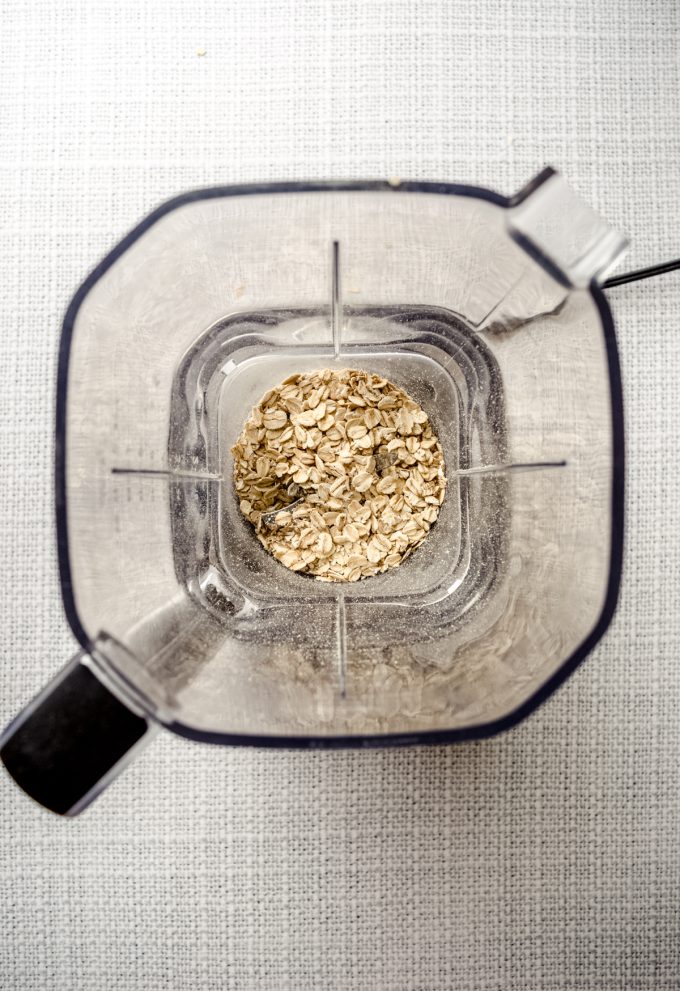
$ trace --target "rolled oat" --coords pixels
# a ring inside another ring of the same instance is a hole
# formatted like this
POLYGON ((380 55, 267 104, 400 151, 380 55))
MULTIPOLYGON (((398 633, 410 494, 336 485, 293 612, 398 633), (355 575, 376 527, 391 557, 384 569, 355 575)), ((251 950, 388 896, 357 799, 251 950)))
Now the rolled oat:
POLYGON ((268 391, 248 419, 233 449, 234 481, 241 511, 253 526, 258 540, 277 560, 293 571, 308 573, 323 581, 355 581, 397 567, 426 537, 444 500, 446 481, 443 452, 424 410, 400 388, 378 375, 355 369, 293 374, 275 388, 268 391))

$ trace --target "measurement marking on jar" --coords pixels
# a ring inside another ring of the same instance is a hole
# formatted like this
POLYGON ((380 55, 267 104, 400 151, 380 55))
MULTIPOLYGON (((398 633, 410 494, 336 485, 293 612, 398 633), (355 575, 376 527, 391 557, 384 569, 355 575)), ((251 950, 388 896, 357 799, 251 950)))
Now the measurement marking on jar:
POLYGON ((223 481, 223 476, 219 474, 198 472, 182 470, 133 468, 115 467, 111 469, 111 474, 116 475, 155 477, 172 480, 179 479, 209 481, 223 481))

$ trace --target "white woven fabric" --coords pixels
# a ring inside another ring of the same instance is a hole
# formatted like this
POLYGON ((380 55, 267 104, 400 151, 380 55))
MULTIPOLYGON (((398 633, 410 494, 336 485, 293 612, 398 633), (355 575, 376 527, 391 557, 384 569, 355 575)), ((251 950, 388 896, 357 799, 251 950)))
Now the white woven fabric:
MULTIPOLYGON (((680 554, 678 436, 680 409, 680 275, 610 292, 620 339, 627 409, 628 468, 626 565, 619 612, 605 641, 541 712, 503 738, 452 748, 332 753, 289 753, 201 747, 164 735, 79 820, 64 822, 34 806, 1 775, 0 987, 17 989, 222 991, 336 989, 343 991, 524 991, 680 988, 680 554)), ((6 722, 75 649, 61 611, 54 544, 51 473, 55 364, 60 318, 71 291, 107 248, 161 199, 192 186, 250 180, 387 175, 477 182, 511 193, 547 162, 559 167, 587 200, 633 240, 626 268, 680 254, 679 8, 667 0, 573 0, 457 1, 133 0, 5 0, 2 9, 0 173, 1 459, 0 553, 2 562, 0 716, 6 722)))

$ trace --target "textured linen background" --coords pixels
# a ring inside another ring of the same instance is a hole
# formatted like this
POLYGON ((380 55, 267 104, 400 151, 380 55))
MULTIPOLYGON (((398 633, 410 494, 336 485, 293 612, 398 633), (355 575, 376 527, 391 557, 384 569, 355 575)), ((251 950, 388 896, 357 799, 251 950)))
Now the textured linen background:
MULTIPOLYGON (((626 559, 619 611, 609 634, 583 667, 536 716, 503 737, 470 746, 377 752, 294 753, 208 748, 162 734, 80 820, 62 821, 35 806, 1 775, 0 987, 16 989, 173 989, 335 989, 505 991, 680 988, 680 552, 678 443, 680 274, 611 291, 623 364, 628 442, 626 559)), ((113 243, 160 200, 192 186, 252 180, 397 176, 473 182, 511 193, 547 162, 561 169, 583 196, 632 239, 627 268, 675 257, 680 251, 679 7, 673 0, 514 0, 293 2, 257 0, 91 0, 87 3, 3 0, 0 38, 0 222, 2 561, 0 715, 4 724, 73 652, 75 644, 62 615, 55 557, 52 499, 52 439, 56 354, 61 314, 75 286, 113 243)))

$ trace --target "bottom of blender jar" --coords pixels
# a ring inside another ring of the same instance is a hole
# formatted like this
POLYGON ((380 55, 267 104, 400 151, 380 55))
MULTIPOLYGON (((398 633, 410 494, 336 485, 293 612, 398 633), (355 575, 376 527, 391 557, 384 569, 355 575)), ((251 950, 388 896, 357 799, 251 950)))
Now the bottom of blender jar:
POLYGON ((496 362, 479 338, 454 314, 436 307, 346 307, 342 352, 335 354, 330 340, 328 309, 273 310, 232 315, 215 324, 199 339, 181 363, 174 385, 170 452, 171 464, 222 476, 221 482, 185 479, 171 487, 176 571, 189 593, 228 628, 232 637, 271 643, 283 640, 323 650, 337 624, 338 599, 342 599, 348 641, 353 649, 367 649, 445 636, 490 593, 501 575, 506 509, 506 479, 455 478, 455 471, 479 462, 498 463, 504 456, 503 390, 496 362), (386 376, 411 394, 425 409, 444 448, 449 484, 440 516, 425 541, 403 565, 384 574, 339 587, 284 568, 264 550, 240 512, 233 485, 230 449, 251 409, 266 391, 292 373, 326 367, 359 367, 386 376))

